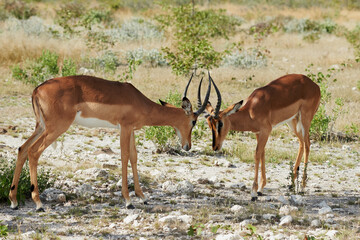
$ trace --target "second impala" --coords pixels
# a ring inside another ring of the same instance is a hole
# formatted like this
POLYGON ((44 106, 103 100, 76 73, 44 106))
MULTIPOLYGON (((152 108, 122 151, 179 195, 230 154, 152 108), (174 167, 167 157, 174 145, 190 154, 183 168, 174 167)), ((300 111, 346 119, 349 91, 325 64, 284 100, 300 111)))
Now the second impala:
MULTIPOLYGON (((312 120, 318 108, 320 101, 320 90, 319 86, 306 76, 298 74, 290 74, 279 78, 271 82, 265 86, 257 89, 248 97, 244 106, 242 107, 243 100, 237 103, 220 112, 221 100, 221 95, 219 90, 211 78, 211 80, 218 96, 218 100, 215 110, 209 103, 206 110, 209 114, 207 121, 212 131, 213 139, 213 150, 220 150, 223 142, 227 134, 230 130, 239 131, 251 131, 256 134, 257 144, 255 154, 255 174, 251 194, 252 200, 256 200, 258 194, 262 195, 263 188, 266 184, 265 163, 265 146, 273 127, 287 122, 299 140, 299 152, 294 166, 292 183, 297 176, 297 171, 305 149, 304 165, 306 166, 308 162, 310 146, 309 131, 312 120), (261 185, 258 193, 258 173, 260 161, 261 163, 261 185)), ((303 189, 306 183, 306 168, 305 166, 302 182, 303 189)))

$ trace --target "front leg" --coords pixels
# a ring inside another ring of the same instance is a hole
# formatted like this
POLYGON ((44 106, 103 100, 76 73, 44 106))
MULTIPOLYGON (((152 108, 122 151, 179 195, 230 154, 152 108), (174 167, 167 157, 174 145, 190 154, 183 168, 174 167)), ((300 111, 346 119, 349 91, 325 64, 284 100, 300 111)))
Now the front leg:
POLYGON ((128 163, 130 155, 130 141, 132 130, 129 128, 122 127, 120 137, 121 154, 122 168, 122 189, 121 191, 126 203, 126 208, 130 209, 134 209, 135 208, 132 204, 129 195, 128 185, 127 172, 128 163))
POLYGON ((265 146, 267 142, 271 130, 266 130, 268 131, 263 131, 257 134, 256 135, 257 141, 257 145, 255 155, 255 173, 253 185, 251 193, 251 200, 253 201, 257 200, 258 192, 257 193, 258 187, 258 175, 260 160, 261 162, 262 171, 261 182, 261 188, 259 194, 260 195, 262 195, 262 191, 266 183, 265 164, 265 146))
POLYGON ((135 194, 139 197, 141 198, 145 205, 147 202, 146 198, 143 193, 139 183, 138 171, 137 168, 137 154, 135 142, 135 139, 134 130, 131 135, 130 146, 130 160, 133 173, 134 184, 135 190, 135 194))

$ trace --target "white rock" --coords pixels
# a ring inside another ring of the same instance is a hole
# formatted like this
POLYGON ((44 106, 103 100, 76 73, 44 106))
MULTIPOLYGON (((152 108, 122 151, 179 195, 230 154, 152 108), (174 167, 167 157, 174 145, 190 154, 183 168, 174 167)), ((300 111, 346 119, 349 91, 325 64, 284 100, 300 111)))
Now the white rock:
POLYGON ((214 162, 215 166, 219 166, 230 167, 234 167, 234 165, 232 163, 225 159, 220 159, 222 158, 218 159, 214 162))
POLYGON ((258 221, 255 219, 247 219, 243 220, 242 223, 241 221, 239 225, 241 226, 239 227, 245 227, 250 224, 256 224, 258 221))
POLYGON ((264 218, 262 219, 269 220, 273 219, 277 216, 273 214, 264 214, 262 217, 264 218))
POLYGON ((209 176, 209 181, 210 181, 214 183, 219 181, 218 177, 216 176, 211 176, 210 178, 209 176))
POLYGON ((314 228, 319 227, 321 226, 321 221, 318 219, 314 219, 316 220, 312 220, 310 226, 312 227, 316 227, 314 228))
POLYGON ((243 191, 246 189, 246 184, 244 183, 235 183, 237 184, 233 184, 229 187, 232 188, 243 191))
POLYGON ((281 226, 285 225, 289 225, 293 220, 293 218, 289 215, 285 216, 280 219, 280 221, 279 225, 281 226))
POLYGON ((232 206, 230 210, 235 213, 239 213, 239 212, 243 211, 244 207, 243 207, 239 205, 236 205, 232 206))
POLYGON ((186 229, 190 224, 192 220, 192 216, 186 215, 177 216, 175 215, 171 215, 160 218, 159 220, 158 220, 161 225, 168 227, 174 228, 174 227, 182 229, 186 229))
POLYGON ((295 205, 304 205, 304 200, 302 196, 300 195, 291 195, 290 198, 290 202, 295 205))
POLYGON ((126 224, 130 224, 131 223, 138 218, 139 214, 131 214, 133 215, 129 215, 122 221, 126 224))
POLYGON ((352 150, 350 146, 348 145, 343 145, 342 147, 342 151, 343 150, 351 151, 352 150))
POLYGON ((186 180, 179 182, 178 187, 177 191, 178 190, 181 193, 189 193, 193 192, 194 188, 194 185, 188 181, 186 180))
POLYGON ((329 207, 327 203, 324 201, 321 202, 317 205, 321 208, 325 207, 329 207))
MULTIPOLYGON (((129 175, 127 179, 128 179, 127 183, 128 181, 128 185, 133 185, 134 183, 133 178, 132 174, 130 177, 129 175)), ((122 178, 120 178, 120 179, 116 184, 117 187, 121 188, 122 186, 122 178)), ((140 177, 139 178, 140 180, 140 177)))
POLYGON ((55 188, 48 188, 43 191, 40 196, 41 200, 49 202, 64 202, 66 201, 66 197, 64 193, 60 190, 55 188))
POLYGON ((243 239, 240 235, 236 234, 220 234, 216 236, 216 240, 238 240, 243 239))
POLYGON ((321 210, 320 208, 318 212, 320 215, 324 215, 329 213, 333 211, 332 210, 328 205, 327 207, 322 207, 321 210))
POLYGON ((282 196, 280 196, 276 199, 283 204, 287 205, 288 203, 289 205, 289 201, 286 199, 285 198, 285 197, 281 195, 282 196))
POLYGON ((279 211, 279 215, 283 215, 281 216, 292 214, 290 213, 294 213, 298 211, 298 208, 294 206, 285 205, 281 207, 279 211))
POLYGON ((37 234, 36 233, 35 231, 31 231, 21 234, 22 238, 25 239, 33 239, 33 236, 37 234))
POLYGON ((92 186, 88 184, 84 184, 82 185, 75 190, 75 192, 78 196, 87 197, 88 197, 94 194, 95 192, 95 191, 92 187, 92 186))
POLYGON ((96 72, 92 69, 89 69, 82 67, 79 69, 79 74, 84 75, 94 75, 95 73, 96 72))
POLYGON ((327 232, 326 235, 327 236, 331 239, 336 239, 336 236, 338 232, 337 230, 331 230, 327 232))
POLYGON ((80 175, 84 177, 84 178, 88 178, 94 180, 98 179, 99 178, 103 178, 107 179, 108 177, 108 171, 104 170, 105 169, 95 168, 91 168, 89 169, 83 170, 79 170, 75 172, 76 175, 80 175))

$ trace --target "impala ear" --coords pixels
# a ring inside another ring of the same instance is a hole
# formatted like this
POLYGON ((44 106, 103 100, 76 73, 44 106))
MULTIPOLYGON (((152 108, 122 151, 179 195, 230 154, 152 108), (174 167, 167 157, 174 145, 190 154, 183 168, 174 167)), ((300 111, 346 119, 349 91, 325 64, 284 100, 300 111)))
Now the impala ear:
POLYGON ((185 115, 189 115, 192 114, 193 110, 192 112, 192 107, 191 103, 188 98, 184 97, 182 100, 182 102, 181 106, 185 112, 187 114, 185 115))
POLYGON ((160 102, 162 106, 171 107, 175 108, 175 106, 166 102, 163 101, 159 99, 160 102))
POLYGON ((224 114, 225 116, 229 116, 235 113, 239 110, 243 103, 243 100, 241 100, 241 101, 235 104, 234 104, 226 109, 225 111, 224 109, 224 114))
POLYGON ((207 115, 211 115, 214 111, 214 109, 209 101, 208 102, 206 106, 205 110, 207 113, 207 115))

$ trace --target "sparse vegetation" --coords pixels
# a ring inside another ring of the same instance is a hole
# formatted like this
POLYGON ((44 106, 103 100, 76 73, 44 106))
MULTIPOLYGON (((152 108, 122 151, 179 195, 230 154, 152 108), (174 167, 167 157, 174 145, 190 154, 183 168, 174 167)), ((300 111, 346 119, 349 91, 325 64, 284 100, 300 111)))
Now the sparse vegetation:
MULTIPOLYGON (((10 191, 13 175, 15 168, 15 161, 8 161, 0 156, 0 190, 1 188, 0 195, 0 202, 8 201, 8 196, 10 191)), ((20 179, 18 187, 17 197, 20 202, 24 202, 24 200, 31 197, 31 193, 30 188, 31 186, 29 168, 26 162, 26 164, 24 167, 20 176, 20 179)), ((44 190, 53 186, 55 180, 49 170, 45 170, 40 167, 38 175, 38 184, 40 194, 44 190)))

